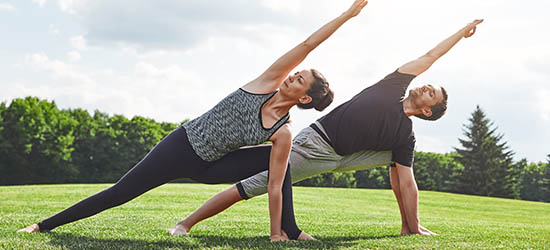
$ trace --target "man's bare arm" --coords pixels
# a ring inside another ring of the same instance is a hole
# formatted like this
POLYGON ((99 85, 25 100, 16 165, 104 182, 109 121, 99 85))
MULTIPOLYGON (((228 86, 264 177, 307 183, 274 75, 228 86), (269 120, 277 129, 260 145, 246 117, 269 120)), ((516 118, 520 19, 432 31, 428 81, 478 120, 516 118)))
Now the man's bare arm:
POLYGON ((403 204, 400 190, 399 179, 397 172, 397 170, 395 167, 391 167, 390 170, 390 180, 392 188, 397 200, 400 212, 402 225, 401 234, 402 235, 406 235, 410 233, 407 222, 406 215, 403 204))
POLYGON ((484 21, 482 19, 476 19, 454 34, 440 43, 434 48, 424 55, 417 59, 407 63, 399 68, 398 71, 402 73, 410 74, 415 75, 419 75, 424 72, 437 60, 446 53, 463 38, 467 38, 471 36, 475 33, 477 25, 484 21))
POLYGON ((409 232, 407 232, 411 234, 432 235, 436 235, 419 224, 418 207, 418 189, 415 181, 412 167, 404 166, 396 162, 394 173, 397 173, 397 178, 395 179, 399 181, 399 190, 398 190, 401 201, 398 200, 398 204, 400 201, 403 207, 404 215, 402 213, 402 219, 405 218, 408 226, 409 232))
MULTIPOLYGON (((393 191, 397 200, 397 204, 399 205, 399 211, 401 214, 401 235, 407 235, 412 233, 407 222, 407 214, 403 200, 403 196, 401 193, 401 189, 399 176, 397 171, 397 167, 391 167, 390 170, 390 179, 393 191)), ((419 224, 417 225, 420 230, 420 234, 425 235, 438 235, 419 224)), ((417 218, 418 216, 418 212, 416 212, 417 218)), ((418 195, 418 188, 417 193, 418 195)), ((413 178, 414 181, 414 175, 413 178)), ((416 187, 416 181, 415 184, 416 187)))

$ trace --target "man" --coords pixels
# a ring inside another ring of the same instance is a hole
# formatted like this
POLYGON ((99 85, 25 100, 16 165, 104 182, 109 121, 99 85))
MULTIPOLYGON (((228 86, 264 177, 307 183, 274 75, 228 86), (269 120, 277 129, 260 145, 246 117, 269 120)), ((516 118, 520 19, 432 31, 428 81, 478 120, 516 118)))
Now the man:
MULTIPOLYGON (((301 131, 294 140, 289 162, 292 179, 294 183, 321 173, 336 171, 344 171, 364 169, 391 164, 390 174, 391 184, 399 206, 402 222, 401 235, 413 234, 436 235, 420 225, 418 214, 418 191, 412 167, 414 155, 415 139, 410 115, 427 120, 438 120, 447 110, 447 96, 445 88, 426 85, 410 90, 407 97, 403 98, 412 79, 424 72, 438 59, 451 49, 460 40, 471 36, 475 33, 476 27, 483 19, 473 21, 445 40, 421 57, 402 66, 379 82, 365 89, 350 100, 342 104, 307 128, 301 131)), ((169 233, 175 235, 184 235, 197 223, 222 211, 238 201, 266 193, 268 172, 265 171, 240 182, 214 196, 189 216, 177 224, 169 233)), ((306 240, 315 239, 302 231, 297 239, 306 240)))

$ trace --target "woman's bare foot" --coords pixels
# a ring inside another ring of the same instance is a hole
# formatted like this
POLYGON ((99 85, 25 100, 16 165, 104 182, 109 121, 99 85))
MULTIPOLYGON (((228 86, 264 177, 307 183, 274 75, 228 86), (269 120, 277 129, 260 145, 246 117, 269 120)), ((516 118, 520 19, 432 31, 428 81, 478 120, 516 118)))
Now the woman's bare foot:
POLYGON ((38 224, 33 224, 25 228, 19 230, 16 232, 23 233, 32 233, 39 232, 40 230, 38 224))
POLYGON ((285 231, 283 230, 281 230, 282 238, 284 241, 288 241, 289 239, 289 238, 285 231))
POLYGON ((314 241, 318 240, 308 234, 302 231, 298 237, 298 240, 316 240, 314 241))
POLYGON ((168 234, 170 235, 177 236, 187 236, 188 232, 188 229, 182 224, 178 223, 177 225, 172 228, 168 230, 168 234))
MULTIPOLYGON (((308 234, 302 231, 298 237, 297 240, 317 240, 308 234)), ((281 230, 282 234, 282 238, 285 240, 289 240, 289 238, 285 231, 283 230, 281 230)))

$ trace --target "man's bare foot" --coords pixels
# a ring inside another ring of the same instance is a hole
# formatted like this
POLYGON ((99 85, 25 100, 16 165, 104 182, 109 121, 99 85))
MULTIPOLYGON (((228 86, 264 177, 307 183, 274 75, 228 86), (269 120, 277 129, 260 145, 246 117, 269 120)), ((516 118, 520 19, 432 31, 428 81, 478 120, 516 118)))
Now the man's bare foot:
POLYGON ((316 240, 314 241, 318 240, 308 234, 302 231, 298 237, 298 240, 316 240))
POLYGON ((38 224, 33 224, 25 228, 19 230, 16 232, 23 233, 35 233, 40 231, 38 224))
POLYGON ((172 228, 168 230, 168 234, 170 235, 177 236, 187 236, 188 232, 187 227, 186 229, 184 225, 178 223, 177 225, 172 228))

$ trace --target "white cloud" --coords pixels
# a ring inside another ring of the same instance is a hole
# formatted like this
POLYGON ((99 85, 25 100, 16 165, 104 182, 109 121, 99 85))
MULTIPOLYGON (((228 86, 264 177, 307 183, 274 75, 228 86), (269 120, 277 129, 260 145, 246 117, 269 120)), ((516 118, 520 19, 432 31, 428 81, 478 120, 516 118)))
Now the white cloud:
POLYGON ((133 1, 125 0, 118 1, 96 0, 58 0, 58 4, 61 10, 72 15, 85 31, 85 38, 90 44, 108 46, 124 44, 138 46, 145 50, 156 49, 186 49, 194 47, 211 36, 225 35, 230 36, 246 36, 250 34, 240 28, 240 24, 251 25, 274 24, 281 26, 293 26, 299 18, 302 22, 297 27, 310 22, 308 18, 298 15, 300 11, 300 5, 287 0, 282 3, 274 1, 255 1, 229 0, 221 2, 165 0, 160 4, 154 1, 138 0, 133 1))
POLYGON ((550 121, 550 88, 546 89, 543 89, 536 92, 537 98, 537 107, 540 113, 541 120, 542 119, 546 121, 550 121))
POLYGON ((57 60, 52 60, 44 54, 40 53, 36 53, 25 56, 25 64, 30 66, 35 69, 39 70, 43 70, 52 74, 56 80, 62 80, 56 82, 61 82, 68 85, 77 84, 81 85, 94 86, 95 82, 91 78, 85 74, 78 71, 73 65, 57 60))
POLYGON ((0 11, 11 11, 15 10, 15 7, 12 5, 8 3, 0 3, 0 11))
POLYGON ((57 35, 61 32, 59 30, 55 25, 51 24, 48 26, 49 32, 50 32, 55 35, 57 35))
MULTIPOLYGON (((98 109, 104 112, 122 114, 128 117, 139 115, 153 118, 162 121, 178 122, 198 115, 197 108, 210 104, 210 98, 205 98, 209 92, 208 87, 196 73, 176 65, 161 67, 145 62, 136 63, 133 71, 126 74, 118 73, 111 68, 95 69, 80 66, 49 58, 46 54, 36 53, 25 56, 23 69, 29 74, 42 74, 38 82, 19 82, 17 87, 10 90, 9 95, 18 96, 26 96, 30 95, 55 100, 60 106, 69 108, 84 107, 90 110, 98 109)), ((217 91, 211 89, 211 94, 217 91)))
POLYGON ((41 7, 43 7, 47 1, 48 0, 32 0, 33 3, 37 4, 41 7))
POLYGON ((78 50, 84 51, 88 50, 89 46, 88 48, 87 42, 83 36, 76 36, 71 38, 70 39, 70 43, 72 47, 78 50))
POLYGON ((77 51, 71 51, 67 53, 67 57, 68 57, 70 61, 75 62, 80 60, 81 58, 81 56, 79 52, 77 51))
POLYGON ((58 4, 61 10, 70 14, 76 14, 78 8, 81 8, 87 5, 89 1, 85 0, 58 0, 58 4))
POLYGON ((417 134, 415 135, 416 139, 416 146, 417 148, 415 150, 426 152, 446 153, 451 151, 452 149, 449 144, 450 143, 441 139, 443 138, 433 136, 421 135, 417 134))
POLYGON ((290 0, 262 0, 261 3, 263 6, 267 7, 276 11, 291 11, 295 13, 299 12, 302 6, 300 1, 290 0))

